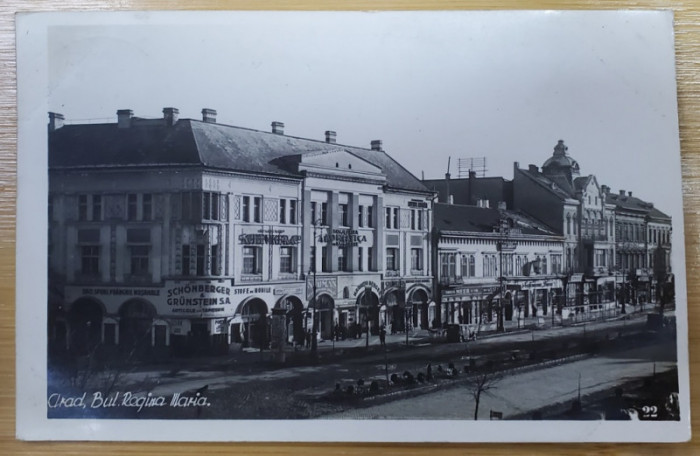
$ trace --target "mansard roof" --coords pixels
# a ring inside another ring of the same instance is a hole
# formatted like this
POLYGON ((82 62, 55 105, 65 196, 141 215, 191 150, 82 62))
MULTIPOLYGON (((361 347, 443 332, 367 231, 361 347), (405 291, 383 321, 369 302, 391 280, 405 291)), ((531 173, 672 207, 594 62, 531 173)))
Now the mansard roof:
POLYGON ((172 125, 167 125, 162 119, 148 120, 134 118, 130 127, 119 128, 117 123, 103 124, 81 124, 65 125, 49 133, 49 167, 54 169, 61 168, 113 168, 179 166, 197 166, 235 172, 268 174, 301 179, 302 174, 284 166, 280 158, 287 156, 343 149, 379 168, 386 177, 386 186, 393 189, 425 193, 431 193, 421 182, 384 151, 374 150, 226 125, 190 119, 180 119, 172 125))

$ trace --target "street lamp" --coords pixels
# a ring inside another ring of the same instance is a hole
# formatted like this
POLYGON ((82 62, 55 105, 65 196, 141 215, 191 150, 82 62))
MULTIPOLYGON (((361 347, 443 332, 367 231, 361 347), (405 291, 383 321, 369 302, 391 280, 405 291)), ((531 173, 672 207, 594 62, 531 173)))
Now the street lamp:
POLYGON ((317 231, 318 223, 322 220, 318 219, 313 221, 313 247, 314 255, 312 267, 313 275, 313 281, 312 286, 313 294, 312 303, 313 301, 312 322, 311 347, 311 353, 314 358, 317 354, 317 337, 318 325, 316 312, 317 308, 317 284, 316 280, 317 272, 317 258, 318 254, 317 247, 317 231))

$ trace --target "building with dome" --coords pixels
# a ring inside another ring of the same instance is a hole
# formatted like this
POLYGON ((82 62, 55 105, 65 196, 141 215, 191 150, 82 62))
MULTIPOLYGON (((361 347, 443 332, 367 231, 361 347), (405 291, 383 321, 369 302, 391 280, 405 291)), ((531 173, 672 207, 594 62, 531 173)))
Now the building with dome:
POLYGON ((575 308, 577 312, 601 311, 615 306, 615 279, 612 274, 615 264, 615 206, 607 202, 603 187, 599 184, 595 175, 582 175, 578 162, 568 153, 568 149, 563 140, 559 140, 551 157, 539 169, 535 164, 522 169, 516 161, 514 168, 513 189, 514 207, 535 217, 564 237, 564 271, 568 285, 566 290, 567 306, 575 308))

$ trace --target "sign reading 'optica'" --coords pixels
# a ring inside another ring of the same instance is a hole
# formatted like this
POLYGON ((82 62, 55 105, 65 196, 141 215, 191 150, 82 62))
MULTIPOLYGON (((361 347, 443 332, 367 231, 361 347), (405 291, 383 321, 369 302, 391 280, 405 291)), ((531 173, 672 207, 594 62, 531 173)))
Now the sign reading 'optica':
POLYGON ((332 245, 344 247, 345 246, 355 246, 360 243, 367 242, 367 235, 359 234, 357 230, 347 229, 334 229, 328 234, 323 234, 318 236, 318 240, 321 242, 331 243, 332 245))

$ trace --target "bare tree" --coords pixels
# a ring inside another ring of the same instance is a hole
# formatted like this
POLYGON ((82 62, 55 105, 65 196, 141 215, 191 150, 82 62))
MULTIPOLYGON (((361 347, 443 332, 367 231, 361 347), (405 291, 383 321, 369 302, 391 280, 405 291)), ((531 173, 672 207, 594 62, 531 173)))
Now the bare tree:
POLYGON ((502 375, 497 372, 483 372, 474 376, 468 384, 471 393, 475 401, 474 420, 478 420, 478 414, 481 396, 485 392, 496 388, 498 383, 502 379, 502 375))

